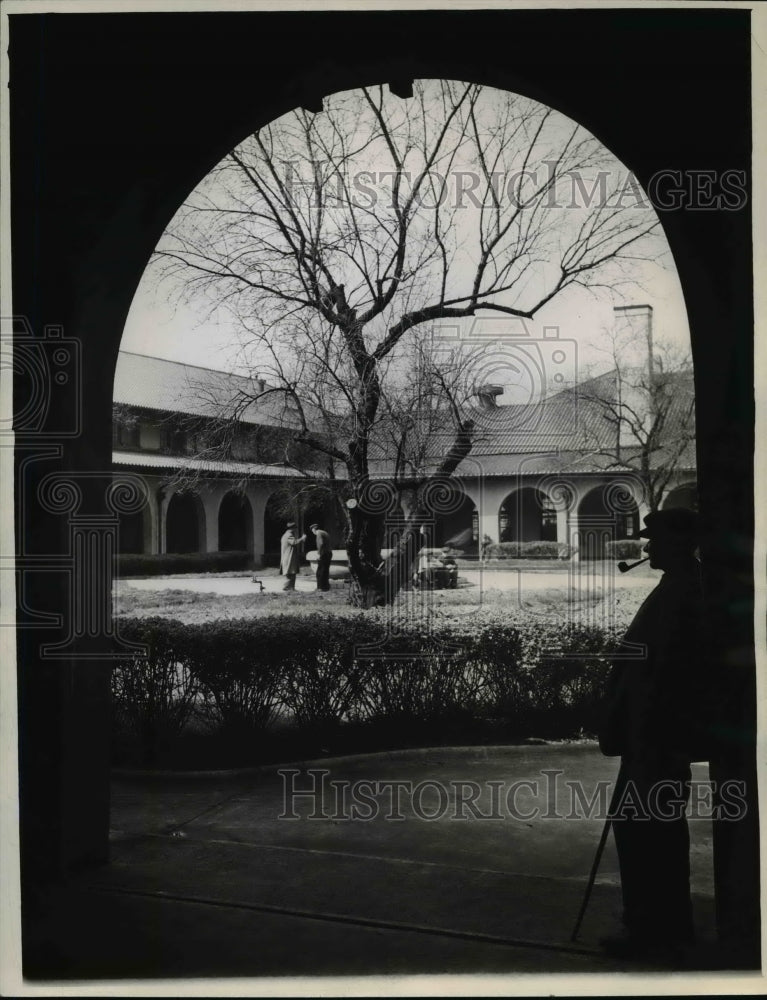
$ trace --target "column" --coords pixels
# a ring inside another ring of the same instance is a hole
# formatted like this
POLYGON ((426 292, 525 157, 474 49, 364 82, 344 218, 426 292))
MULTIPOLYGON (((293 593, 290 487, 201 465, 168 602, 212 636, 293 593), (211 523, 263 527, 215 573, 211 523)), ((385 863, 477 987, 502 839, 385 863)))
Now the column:
POLYGON ((218 516, 220 504, 227 490, 225 486, 215 486, 202 489, 199 497, 204 515, 203 531, 201 532, 203 547, 202 551, 209 553, 219 552, 219 535, 218 516))
POLYGON ((255 568, 260 568, 263 564, 263 558, 265 542, 264 523, 266 506, 271 489, 268 485, 254 484, 247 487, 246 494, 251 505, 252 517, 253 560, 255 568))

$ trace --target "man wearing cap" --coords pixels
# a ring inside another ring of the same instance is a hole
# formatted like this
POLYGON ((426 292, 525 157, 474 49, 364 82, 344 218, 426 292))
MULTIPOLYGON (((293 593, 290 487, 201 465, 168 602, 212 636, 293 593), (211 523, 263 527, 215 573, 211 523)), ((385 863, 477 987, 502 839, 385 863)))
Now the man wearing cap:
POLYGON ((310 525, 310 529, 315 536, 318 556, 316 574, 316 589, 319 591, 330 591, 329 576, 329 570, 333 554, 328 533, 319 527, 317 523, 310 525))
POLYGON ((287 579, 282 591, 294 591, 296 577, 300 568, 302 557, 301 548, 306 539, 305 535, 296 538, 296 523, 291 521, 286 524, 286 530, 281 539, 281 558, 280 571, 287 579))
POLYGON ((610 953, 628 958, 680 951, 694 942, 689 880, 689 834, 685 812, 690 792, 690 762, 707 758, 701 744, 704 733, 705 680, 702 594, 699 563, 694 554, 698 544, 697 514, 685 509, 668 509, 647 514, 641 536, 649 540, 645 548, 651 567, 665 571, 660 581, 641 606, 617 649, 610 675, 604 723, 600 733, 600 747, 605 755, 622 757, 611 814, 620 867, 625 934, 601 942, 610 953))

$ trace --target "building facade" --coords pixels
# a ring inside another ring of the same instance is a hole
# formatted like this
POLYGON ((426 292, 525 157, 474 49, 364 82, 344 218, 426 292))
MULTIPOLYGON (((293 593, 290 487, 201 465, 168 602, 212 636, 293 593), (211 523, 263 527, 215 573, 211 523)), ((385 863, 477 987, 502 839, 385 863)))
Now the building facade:
MULTIPOLYGON (((664 392, 645 405, 645 414, 614 371, 528 406, 497 406, 493 391, 481 392, 472 417, 475 426, 473 447, 446 488, 435 492, 428 532, 431 545, 450 544, 470 556, 479 554, 483 543, 552 543, 559 558, 588 559, 605 557, 607 542, 637 538, 642 517, 654 507, 697 506, 692 377, 680 372, 665 377, 664 392), (639 425, 628 416, 639 413, 639 425)), ((147 499, 142 510, 121 519, 119 546, 122 553, 247 552, 254 566, 275 563, 286 519, 295 518, 303 528, 316 519, 329 529, 334 547, 342 548, 344 534, 331 500, 300 500, 306 481, 306 455, 290 457, 298 424, 288 400, 259 381, 128 352, 120 352, 115 381, 113 421, 113 466, 116 477, 127 472, 142 479, 147 499), (235 418, 221 419, 230 399, 235 418)), ((395 485, 392 464, 383 448, 374 449, 370 476, 392 485, 387 542, 396 540, 397 526, 407 514, 413 486, 437 465, 453 434, 435 434, 421 466, 398 471, 395 485)))

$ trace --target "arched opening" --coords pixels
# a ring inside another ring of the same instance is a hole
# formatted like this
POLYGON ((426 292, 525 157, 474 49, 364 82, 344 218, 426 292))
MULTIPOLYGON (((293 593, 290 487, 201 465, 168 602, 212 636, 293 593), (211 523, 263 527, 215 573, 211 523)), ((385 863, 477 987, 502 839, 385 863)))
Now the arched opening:
POLYGON ((478 550, 478 512, 473 501, 458 488, 449 488, 435 496, 430 506, 432 519, 423 526, 424 547, 431 548, 447 546, 460 551, 467 555, 476 555, 478 550))
POLYGON ((272 493, 266 502, 264 514, 264 550, 262 562, 264 566, 278 566, 280 561, 280 539, 286 528, 286 522, 291 519, 296 520, 298 516, 296 512, 290 513, 285 511, 285 501, 281 493, 272 493))
POLYGON ((603 559, 607 557, 606 544, 612 541, 637 538, 639 530, 639 511, 635 498, 628 487, 619 483, 596 486, 584 496, 579 506, 577 515, 578 533, 578 553, 581 559, 603 559))
POLYGON ((118 552, 128 554, 142 554, 146 551, 145 544, 145 509, 129 513, 120 514, 119 523, 119 539, 118 552))
POLYGON ((193 553, 202 551, 202 540, 204 536, 204 512, 198 497, 190 492, 177 492, 170 498, 166 514, 166 553, 193 553))
MULTIPOLYGON (((28 203, 33 185, 42 185, 47 230, 53 237, 77 230, 79 236, 72 254, 77 267, 73 267, 63 296, 57 256, 60 239, 41 240, 38 254, 18 253, 19 267, 13 275, 22 309, 33 300, 39 316, 54 315, 66 326, 77 327, 85 345, 84 370, 88 391, 85 395, 85 428, 100 428, 108 419, 108 390, 98 388, 99 378, 112 362, 120 325, 134 288, 131 268, 152 251, 152 240, 146 237, 162 228, 161 213, 167 205, 180 202, 191 188, 195 170, 204 171, 216 155, 216 140, 223 147, 232 133, 242 132, 265 120, 273 104, 251 96, 268 94, 268 102, 279 103, 294 79, 290 74, 283 83, 270 65, 259 71, 257 59, 233 58, 231 46, 245 45, 246 35, 237 26, 227 39, 228 45, 211 46, 208 25, 203 39, 194 27, 184 27, 183 67, 173 55, 174 47, 163 38, 164 28, 159 27, 156 47, 162 54, 162 60, 149 56, 134 80, 116 60, 103 60, 101 94, 63 139, 53 129, 41 148, 51 167, 40 180, 39 172, 20 170, 15 175, 14 207, 28 203), (126 130, 125 118, 145 139, 131 161, 110 163, 110 169, 95 170, 82 199, 68 199, 55 196, 76 182, 77 158, 70 155, 80 141, 96 134, 94 123, 98 117, 105 132, 90 153, 96 166, 106 163, 104 151, 112 148, 117 125, 99 110, 115 104, 115 94, 125 95, 118 127, 126 130), (224 114, 217 118, 212 133, 193 129, 206 99, 212 108, 218 97, 197 70, 207 52, 219 67, 239 66, 244 85, 230 88, 224 114), (158 164, 157 149, 171 149, 177 135, 185 140, 189 155, 173 161, 165 171, 150 169, 150 161, 158 164), (190 94, 186 109, 163 85, 171 78, 190 94), (158 113, 146 119, 144 96, 157 102, 158 113), (58 280, 40 281, 40 275, 56 275, 58 280), (178 62, 170 75, 168 60, 178 62), (129 100, 128 87, 137 91, 129 100), (122 74, 118 84, 114 75, 118 70, 122 74), (175 103, 172 113, 162 113, 175 103), (97 245, 98 256, 90 255, 97 245), (145 163, 145 171, 135 169, 145 163), (190 51, 200 58, 189 58, 190 51)), ((734 408, 730 401, 739 398, 738 389, 749 385, 750 353, 750 324, 739 310, 750 301, 751 269, 746 266, 750 209, 739 212, 667 212, 667 227, 684 274, 694 326, 699 385, 707 417, 702 426, 700 456, 704 470, 702 498, 715 531, 725 524, 721 542, 737 570, 731 571, 727 560, 711 560, 704 569, 713 582, 712 593, 724 595, 714 605, 720 616, 725 646, 742 638, 742 620, 733 609, 742 607, 737 598, 749 600, 748 566, 745 574, 737 572, 748 548, 752 501, 749 483, 751 474, 752 406, 741 392, 742 406, 734 408), (723 274, 727 280, 710 282, 711 274, 723 274), (732 330, 723 343, 721 330, 732 330), (695 245, 695 255, 686 251, 695 245)), ((604 51, 606 74, 616 81, 615 98, 602 107, 594 103, 592 82, 571 74, 567 82, 568 58, 548 60, 554 71, 543 78, 539 69, 546 61, 544 47, 560 49, 562 55, 589 42, 585 20, 558 35, 541 24, 540 35, 522 26, 520 51, 525 55, 514 69, 513 85, 527 86, 553 99, 559 93, 566 93, 569 106, 594 123, 594 130, 613 140, 614 149, 622 149, 642 180, 667 164, 670 147, 674 161, 684 165, 686 142, 698 150, 708 142, 705 118, 714 101, 734 107, 746 91, 733 59, 733 72, 716 82, 716 96, 701 67, 711 65, 711 59, 699 59, 700 66, 687 64, 688 77, 696 84, 689 92, 709 94, 696 102, 679 95, 686 113, 679 117, 676 103, 666 97, 677 86, 678 58, 685 59, 680 27, 653 33, 656 72, 639 84, 619 72, 619 59, 625 58, 624 43, 634 44, 639 59, 645 30, 627 32, 619 22, 603 36, 593 31, 604 51), (649 131, 636 128, 636 112, 646 110, 652 117, 654 128, 649 131), (675 111, 673 122, 668 107, 675 111)), ((81 806, 99 800, 88 772, 78 775, 82 798, 52 794, 48 790, 49 759, 67 761, 67 774, 76 772, 80 761, 68 742, 64 755, 55 751, 61 735, 46 737, 47 733, 87 733, 89 744, 81 760, 98 760, 99 734, 92 725, 80 725, 75 706, 86 703, 93 718, 94 699, 72 699, 65 726, 48 724, 54 710, 36 712, 41 721, 35 724, 35 712, 28 713, 25 743, 36 750, 39 739, 47 753, 27 753, 24 776, 27 797, 43 788, 36 801, 66 805, 73 815, 84 814, 93 827, 104 820, 84 813, 81 806), (39 757, 44 763, 40 779, 29 763, 39 757)), ((459 79, 485 78, 502 85, 510 72, 497 39, 508 37, 505 31, 489 31, 481 11, 476 23, 485 36, 472 46, 471 26, 440 36, 439 21, 422 26, 421 31, 437 32, 440 44, 423 45, 415 33, 402 71, 420 70, 422 53, 427 52, 428 71, 450 74, 459 79)), ((374 64, 374 60, 389 68, 386 55, 399 50, 397 45, 385 47, 387 27, 379 22, 370 34, 370 52, 338 61, 347 87, 361 80, 388 79, 374 64)), ((70 469, 104 468, 109 460, 107 447, 90 430, 65 453, 70 469)), ((297 64, 307 67, 306 101, 321 99, 326 77, 314 69, 320 57, 315 54, 333 43, 331 37, 307 32, 315 52, 303 51, 299 38, 297 64)), ((717 133, 716 142, 731 150, 732 162, 748 164, 737 135, 742 115, 723 116, 724 138, 717 133)), ((74 86, 58 77, 59 86, 46 89, 45 101, 54 111, 71 103, 74 86)), ((78 46, 78 38, 61 34, 71 29, 50 25, 44 40, 50 51, 64 52, 63 44, 78 46)), ((26 669, 24 683, 35 695, 40 688, 52 705, 69 704, 48 696, 49 675, 26 669)), ((78 52, 82 63, 76 85, 88 79, 90 35, 81 35, 78 52)), ((714 46, 723 45, 722 35, 715 30, 700 33, 699 43, 714 57, 714 46)), ((731 871, 725 861, 745 855, 743 838, 731 837, 733 850, 722 854, 722 870, 731 871)), ((737 876, 729 882, 739 889, 757 880, 736 866, 737 876)), ((751 685, 748 662, 733 671, 739 684, 751 685)), ((63 533, 56 522, 49 536, 54 540, 47 552, 57 553, 63 533)), ((100 38, 100 54, 120 51, 112 38, 100 38)), ((73 827, 75 836, 68 836, 66 861, 77 847, 78 827, 73 827)), ((32 24, 28 35, 21 35, 22 59, 31 48, 32 24)), ((40 829, 66 829, 62 821, 37 823, 40 829)), ((14 110, 24 101, 24 88, 15 88, 14 110)), ((22 248, 34 235, 15 234, 22 248)), ((725 38, 725 51, 740 52, 725 38)), ((738 899, 727 912, 742 912, 738 899)), ((747 60, 737 59, 747 75, 747 60)), ((37 636, 33 634, 28 646, 33 650, 37 636)), ((46 844, 48 856, 59 852, 46 844)), ((176 23, 167 30, 179 35, 176 23)), ((733 702, 739 707, 745 699, 736 697, 733 702)), ((40 521, 35 521, 35 531, 41 531, 40 521)), ((82 719, 87 722, 86 709, 82 709, 82 719)), ((35 825, 27 820, 26 832, 35 825)))
POLYGON ((698 494, 697 483, 691 482, 676 487, 669 491, 661 506, 663 510, 674 508, 685 508, 697 511, 698 507, 698 494))
POLYGON ((507 496, 499 511, 499 538, 500 542, 557 541, 557 513, 555 505, 546 494, 534 487, 524 487, 507 496))
POLYGON ((253 549, 253 514, 250 502, 243 493, 229 492, 224 497, 220 505, 218 515, 219 551, 246 551, 251 554, 253 549))

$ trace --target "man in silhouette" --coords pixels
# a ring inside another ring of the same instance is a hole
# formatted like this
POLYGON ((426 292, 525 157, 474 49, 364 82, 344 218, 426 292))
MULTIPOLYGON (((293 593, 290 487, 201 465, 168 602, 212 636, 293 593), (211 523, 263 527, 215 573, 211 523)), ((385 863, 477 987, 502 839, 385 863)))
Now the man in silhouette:
POLYGON ((620 865, 625 935, 603 939, 603 946, 612 954, 628 958, 679 952, 694 943, 689 877, 689 834, 685 812, 689 800, 690 762, 706 758, 701 743, 705 723, 706 685, 702 639, 703 619, 700 567, 695 553, 698 543, 697 514, 686 509, 670 509, 647 514, 641 536, 649 539, 645 549, 652 567, 665 571, 663 577, 638 610, 617 651, 608 682, 608 698, 599 744, 605 756, 622 756, 612 809, 612 824, 620 865))
POLYGON ((328 532, 320 528, 318 524, 314 523, 309 527, 315 537, 318 556, 316 572, 316 589, 319 591, 330 591, 329 576, 329 571, 333 553, 328 532))

